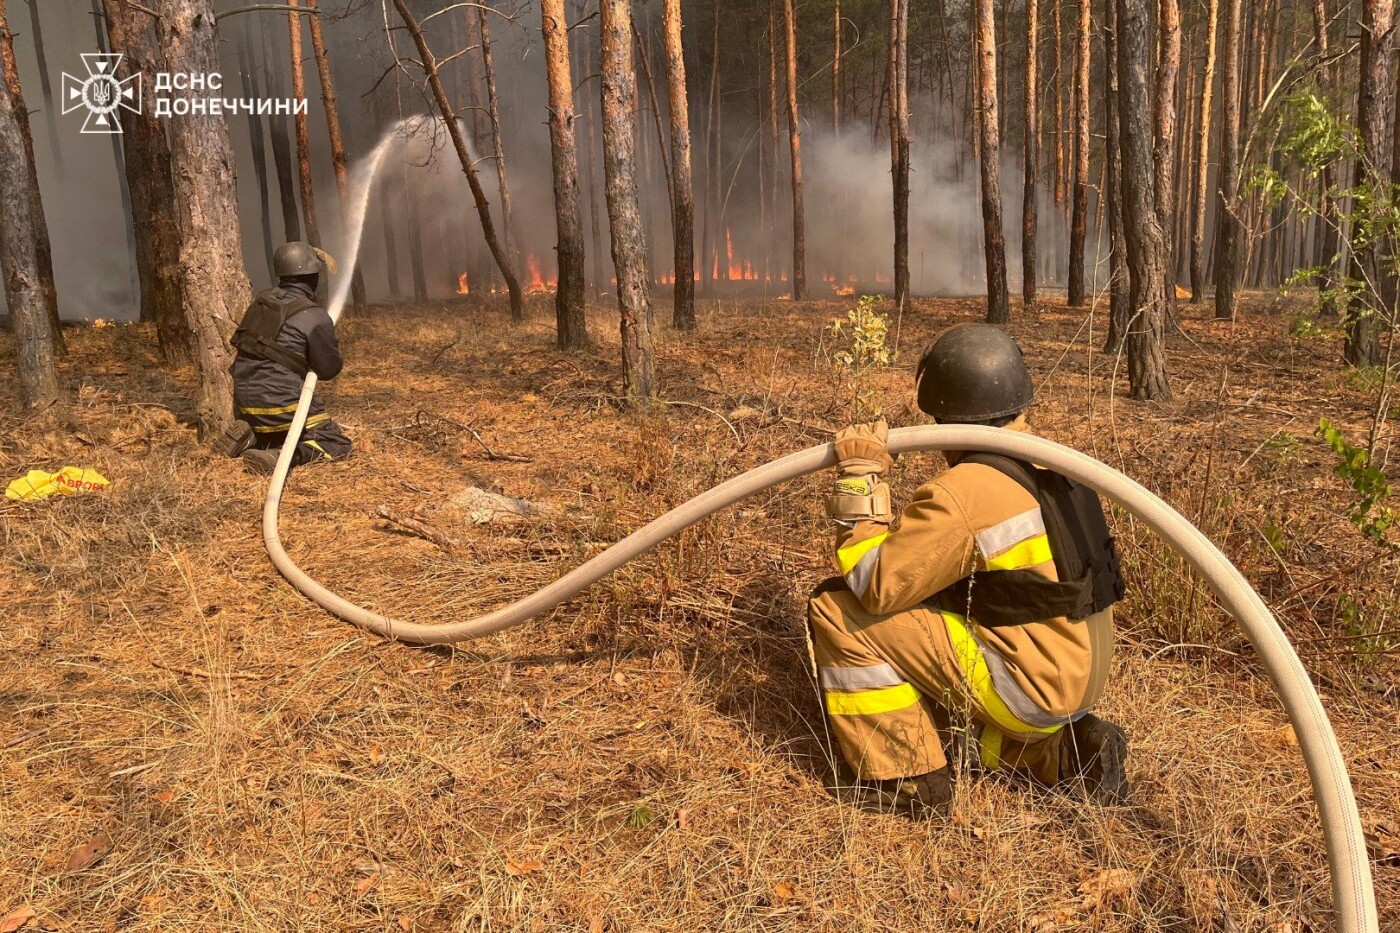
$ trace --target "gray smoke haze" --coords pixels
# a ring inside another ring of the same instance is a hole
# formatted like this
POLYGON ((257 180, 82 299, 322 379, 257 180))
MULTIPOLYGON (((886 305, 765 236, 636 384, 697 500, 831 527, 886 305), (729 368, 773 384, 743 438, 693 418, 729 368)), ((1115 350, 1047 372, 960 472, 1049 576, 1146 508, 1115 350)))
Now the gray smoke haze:
MULTIPOLYGON (((82 113, 62 115, 45 106, 27 11, 17 3, 10 12, 18 63, 33 126, 36 160, 51 234, 62 315, 68 319, 135 318, 138 297, 112 137, 81 134, 82 113)), ((839 137, 822 124, 829 116, 808 114, 804 121, 809 291, 817 298, 852 278, 861 291, 886 288, 893 274, 889 142, 853 119, 839 137)), ((384 227, 392 223, 396 234, 401 295, 411 296, 405 197, 416 198, 429 291, 433 297, 452 297, 464 271, 479 294, 491 270, 469 188, 445 134, 424 131, 391 154, 381 174, 388 187, 373 194, 359 257, 371 299, 389 299, 384 227), (392 179, 403 168, 411 193, 392 179)), ((909 265, 917 294, 979 294, 985 292, 976 166, 936 105, 915 99, 909 265)), ((515 238, 522 257, 521 282, 529 288, 534 264, 545 283, 555 277, 553 198, 543 59, 536 6, 522 3, 516 22, 493 17, 493 42, 515 238)), ((766 123, 760 130, 751 95, 724 102, 720 188, 725 196, 723 222, 711 215, 710 234, 724 265, 774 280, 767 293, 780 293, 791 261, 791 219, 786 126, 777 145, 777 211, 772 210, 771 174, 759 184, 759 154, 772 166, 766 123)), ((382 132, 367 94, 391 64, 378 4, 352 18, 325 20, 350 160, 358 160, 373 148, 382 132)), ((236 157, 242 238, 247 268, 255 288, 270 284, 268 250, 284 239, 267 117, 228 120, 236 157), (265 136, 270 202, 261 203, 252 147, 253 133, 265 136)), ((259 64, 270 51, 277 75, 260 97, 290 97, 286 16, 263 12, 230 17, 221 23, 225 97, 244 96, 240 54, 253 57, 252 81, 262 84, 259 64)), ((664 278, 672 269, 668 200, 646 83, 641 82, 638 119, 643 207, 654 273, 664 278)), ((80 53, 99 50, 91 0, 43 0, 39 5, 51 84, 57 97, 63 72, 84 74, 80 53)), ((305 63, 317 213, 327 249, 343 253, 338 200, 314 60, 306 37, 305 63)), ((1011 288, 1019 286, 1020 156, 1016 146, 1003 149, 1002 188, 1011 288)), ((698 250, 705 225, 702 68, 691 69, 698 250)), ((1049 198, 1041 197, 1041 282, 1054 284, 1064 251, 1049 198)), ((598 84, 593 64, 576 63, 579 146, 587 145, 586 121, 596 120, 598 84)), ((602 276, 612 276, 600 159, 580 151, 580 169, 593 172, 598 199, 602 276)), ((499 228, 500 206, 489 136, 477 139, 476 165, 499 228)), ((428 38, 440 58, 460 47, 464 30, 450 31, 440 16, 428 38)), ((401 90, 404 114, 436 114, 422 93, 404 81, 401 90)), ((663 115, 667 106, 660 58, 653 52, 653 69, 663 115)), ((586 232, 591 229, 590 180, 582 182, 586 232)), ((461 95, 464 83, 451 71, 446 79, 451 94, 461 95)), ((576 59, 589 48, 577 29, 573 49, 576 59)), ((346 3, 322 0, 328 14, 344 9, 346 3)), ((396 39, 405 58, 410 47, 401 31, 396 39)), ((244 4, 237 0, 220 0, 220 10, 244 4)), ((587 271, 593 284, 595 260, 590 254, 587 271)), ((475 52, 452 64, 460 70, 475 52)))

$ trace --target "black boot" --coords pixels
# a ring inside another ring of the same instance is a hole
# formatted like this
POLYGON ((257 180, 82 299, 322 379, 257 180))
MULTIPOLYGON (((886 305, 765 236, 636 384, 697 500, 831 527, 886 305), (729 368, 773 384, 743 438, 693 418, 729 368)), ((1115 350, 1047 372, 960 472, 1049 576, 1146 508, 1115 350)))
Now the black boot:
POLYGON ((832 789, 838 799, 864 810, 900 815, 915 820, 926 820, 947 817, 951 810, 953 790, 950 769, 944 768, 918 776, 879 780, 854 778, 849 780, 845 774, 838 777, 838 785, 832 789))
POLYGON ((274 472, 279 456, 279 451, 271 449, 250 449, 243 452, 242 457, 245 468, 252 472, 264 475, 270 475, 274 472))
POLYGON ((1069 725, 1061 739, 1059 770, 1060 784, 1079 785, 1088 799, 1103 805, 1113 805, 1125 803, 1130 792, 1126 772, 1127 745, 1125 732, 1115 724, 1088 714, 1069 725))
POLYGON ((216 453, 232 458, 238 458, 254 444, 254 433, 251 427, 246 421, 236 420, 215 442, 212 446, 216 453))

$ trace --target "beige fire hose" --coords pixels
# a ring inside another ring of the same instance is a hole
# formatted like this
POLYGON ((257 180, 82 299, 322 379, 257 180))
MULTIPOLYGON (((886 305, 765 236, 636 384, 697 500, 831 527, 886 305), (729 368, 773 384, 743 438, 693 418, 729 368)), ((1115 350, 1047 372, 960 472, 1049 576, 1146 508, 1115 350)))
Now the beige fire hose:
MULTIPOLYGON (((1331 874, 1336 928, 1343 933, 1380 933, 1371 872, 1354 794, 1337 740, 1305 668, 1269 609, 1241 574, 1209 539, 1165 502, 1129 477, 1071 448, 1023 433, 978 426, 921 426, 892 430, 888 447, 894 454, 942 450, 981 450, 1035 462, 1098 490, 1144 523, 1187 560, 1243 628, 1280 697, 1300 744, 1319 810, 1331 874)), ((415 645, 450 644, 508 629, 543 614, 685 528, 753 494, 797 477, 836 466, 832 444, 813 447, 768 463, 726 481, 665 514, 542 589, 510 605, 472 619, 437 625, 399 621, 352 604, 308 576, 285 552, 278 533, 279 505, 295 448, 303 430, 316 381, 315 373, 307 375, 300 400, 271 481, 263 511, 264 542, 273 563, 292 586, 333 614, 366 630, 415 645)), ((348 268, 353 268, 370 182, 360 184, 348 268)), ((329 309, 337 320, 349 287, 349 275, 343 276, 329 309)), ((367 168, 371 180, 386 145, 380 144, 367 168)))

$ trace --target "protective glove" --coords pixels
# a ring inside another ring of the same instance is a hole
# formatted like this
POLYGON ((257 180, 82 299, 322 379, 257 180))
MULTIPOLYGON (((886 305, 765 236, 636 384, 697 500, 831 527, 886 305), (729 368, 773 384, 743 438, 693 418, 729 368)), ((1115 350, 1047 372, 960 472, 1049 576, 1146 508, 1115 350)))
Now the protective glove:
POLYGON ((888 486, 879 479, 894 462, 887 450, 888 424, 883 418, 876 422, 848 427, 837 432, 835 440, 839 474, 827 502, 828 515, 839 522, 848 525, 864 520, 888 523, 893 519, 888 486))
POLYGON ((887 421, 882 418, 874 422, 850 426, 837 432, 835 436, 835 446, 838 459, 838 468, 843 476, 882 476, 894 462, 887 448, 889 428, 887 421))

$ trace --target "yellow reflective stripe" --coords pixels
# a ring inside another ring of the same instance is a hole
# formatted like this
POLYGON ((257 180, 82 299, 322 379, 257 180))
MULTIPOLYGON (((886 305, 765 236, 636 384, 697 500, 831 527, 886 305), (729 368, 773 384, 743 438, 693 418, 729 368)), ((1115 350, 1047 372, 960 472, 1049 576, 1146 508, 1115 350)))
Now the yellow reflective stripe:
POLYGON ((304 443, 321 453, 325 460, 329 460, 333 459, 315 440, 306 440, 304 443))
POLYGON ((323 412, 309 417, 305 423, 304 427, 308 428, 328 420, 330 416, 328 412, 323 412))
POLYGON ((253 431, 259 433, 285 433, 288 429, 288 425, 255 425, 251 427, 253 431))
POLYGON ((850 573, 856 566, 865 554, 882 544, 889 535, 888 532, 884 532, 837 550, 837 557, 840 573, 844 576, 850 573))
POLYGON ((996 726, 1007 732, 1015 734, 1051 734, 1063 727, 1059 724, 1045 727, 1034 727, 1017 718, 997 693, 981 648, 968 628, 963 617, 951 612, 941 611, 956 656, 972 697, 988 715, 996 726))
POLYGON ((921 696, 910 683, 902 683, 894 686, 876 690, 856 692, 845 692, 827 691, 826 696, 826 710, 832 716, 871 715, 886 713, 909 707, 917 703, 921 696))
POLYGON ((1047 535, 1041 534, 1018 543, 1002 553, 986 561, 986 570, 1013 570, 1027 568, 1051 561, 1053 557, 1047 535))
POLYGON ((273 407, 240 407, 239 412, 243 414, 254 415, 274 415, 292 413, 297 409, 297 403, 285 406, 273 407))
POLYGON ((983 767, 989 770, 994 770, 1000 767, 1003 732, 990 725, 984 726, 979 737, 979 755, 983 767))

